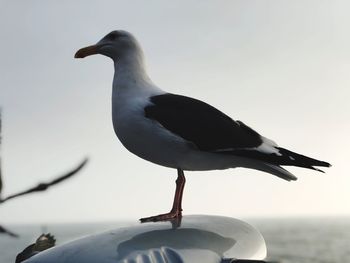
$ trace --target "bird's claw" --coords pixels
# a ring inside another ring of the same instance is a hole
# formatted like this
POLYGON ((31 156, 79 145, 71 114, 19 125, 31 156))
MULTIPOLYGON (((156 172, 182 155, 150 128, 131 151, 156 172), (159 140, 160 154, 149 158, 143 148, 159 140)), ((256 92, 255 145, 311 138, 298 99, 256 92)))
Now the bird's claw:
POLYGON ((153 222, 166 221, 170 221, 174 220, 181 219, 182 215, 181 211, 171 211, 171 212, 163 214, 161 214, 154 216, 143 218, 140 219, 141 223, 153 222))

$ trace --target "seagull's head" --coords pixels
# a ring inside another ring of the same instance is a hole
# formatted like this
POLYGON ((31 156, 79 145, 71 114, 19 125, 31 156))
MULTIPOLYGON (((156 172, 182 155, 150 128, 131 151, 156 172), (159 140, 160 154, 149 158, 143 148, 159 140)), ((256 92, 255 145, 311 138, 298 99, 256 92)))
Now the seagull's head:
POLYGON ((99 54, 104 55, 111 58, 115 61, 126 55, 140 52, 140 47, 137 41, 133 35, 128 32, 121 30, 116 30, 111 32, 104 37, 98 42, 94 45, 88 46, 80 49, 75 53, 75 58, 83 58, 92 55, 99 54))

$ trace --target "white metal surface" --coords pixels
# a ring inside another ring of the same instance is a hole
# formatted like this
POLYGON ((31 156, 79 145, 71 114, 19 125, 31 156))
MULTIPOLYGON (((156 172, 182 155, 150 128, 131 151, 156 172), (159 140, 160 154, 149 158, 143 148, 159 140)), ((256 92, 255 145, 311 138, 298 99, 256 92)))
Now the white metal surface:
POLYGON ((183 216, 180 228, 173 228, 170 222, 164 222, 140 224, 132 227, 119 228, 114 230, 95 235, 90 236, 53 248, 43 252, 24 262, 29 263, 140 263, 175 263, 186 262, 219 263, 224 258, 251 259, 261 260, 266 257, 266 247, 265 242, 262 236, 255 228, 244 222, 233 218, 217 216, 197 215, 183 216))

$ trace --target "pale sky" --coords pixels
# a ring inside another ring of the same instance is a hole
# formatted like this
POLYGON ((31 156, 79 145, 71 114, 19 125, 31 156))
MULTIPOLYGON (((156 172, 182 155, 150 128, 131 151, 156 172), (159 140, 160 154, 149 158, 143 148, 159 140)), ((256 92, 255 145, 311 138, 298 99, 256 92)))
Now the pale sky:
POLYGON ((95 43, 111 30, 123 29, 133 33, 143 46, 150 76, 164 90, 201 99, 220 109, 233 118, 241 120, 265 136, 275 141, 281 146, 309 156, 330 162, 334 165, 324 174, 299 168, 287 168, 300 179, 290 183, 268 174, 252 170, 238 169, 204 172, 185 172, 187 180, 183 202, 184 214, 216 214, 241 218, 251 217, 350 216, 350 177, 348 173, 350 135, 350 33, 350 3, 346 1, 283 1, 246 1, 188 1, 85 1, 24 1, 2 0, 0 4, 0 104, 3 108, 3 169, 6 195, 61 174, 74 166, 87 154, 92 159, 85 170, 73 179, 43 194, 37 194, 10 201, 0 207, 0 222, 58 222, 136 219, 168 211, 171 207, 177 171, 147 162, 129 153, 116 138, 111 123, 111 90, 114 64, 105 57, 99 56, 78 60, 73 58, 75 51, 81 47, 95 43))

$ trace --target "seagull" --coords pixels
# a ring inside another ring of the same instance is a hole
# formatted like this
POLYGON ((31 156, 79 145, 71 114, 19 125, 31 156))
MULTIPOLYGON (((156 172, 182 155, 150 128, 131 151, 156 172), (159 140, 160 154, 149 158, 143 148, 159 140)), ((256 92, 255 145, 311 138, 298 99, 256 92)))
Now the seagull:
POLYGON ((114 131, 121 142, 130 152, 150 162, 163 166, 177 169, 176 189, 171 212, 139 219, 143 222, 153 222, 177 219, 182 217, 182 197, 185 184, 184 171, 195 171, 218 170, 240 167, 254 169, 274 175, 288 181, 297 180, 295 176, 280 166, 294 166, 311 169, 322 172, 318 167, 330 167, 329 163, 308 157, 291 151, 279 146, 273 141, 263 136, 239 120, 234 120, 216 108, 206 103, 196 99, 166 92, 153 83, 146 71, 143 52, 139 43, 131 33, 121 30, 117 30, 109 33, 94 45, 88 46, 80 49, 75 53, 75 58, 83 58, 97 53, 113 59, 115 69, 113 82, 112 101, 112 118, 114 131))

